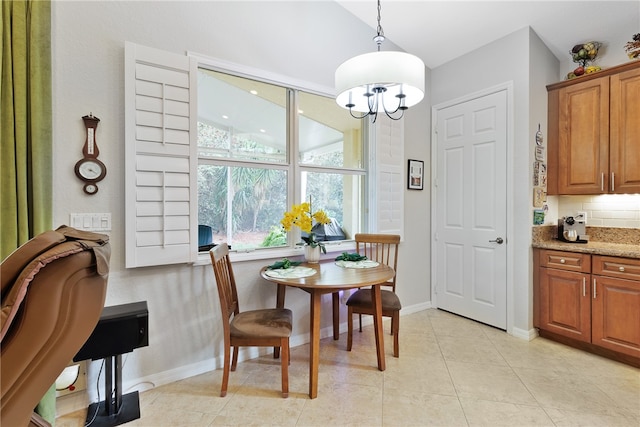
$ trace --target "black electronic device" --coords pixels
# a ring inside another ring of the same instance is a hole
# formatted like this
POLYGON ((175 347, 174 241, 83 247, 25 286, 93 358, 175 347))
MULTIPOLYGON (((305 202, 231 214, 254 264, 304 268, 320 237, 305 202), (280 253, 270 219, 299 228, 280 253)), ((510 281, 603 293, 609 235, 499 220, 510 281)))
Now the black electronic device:
POLYGON ((75 361, 90 359, 105 359, 105 400, 90 404, 87 413, 87 423, 94 427, 113 427, 140 418, 139 396, 137 390, 122 396, 122 354, 130 352, 139 347, 148 346, 148 311, 146 301, 105 307, 98 323, 89 338, 73 359, 75 361))
POLYGON ((139 347, 148 346, 148 315, 147 302, 143 301, 134 303, 105 307, 99 321, 91 335, 73 359, 75 361, 90 359, 95 360, 130 352, 139 347))

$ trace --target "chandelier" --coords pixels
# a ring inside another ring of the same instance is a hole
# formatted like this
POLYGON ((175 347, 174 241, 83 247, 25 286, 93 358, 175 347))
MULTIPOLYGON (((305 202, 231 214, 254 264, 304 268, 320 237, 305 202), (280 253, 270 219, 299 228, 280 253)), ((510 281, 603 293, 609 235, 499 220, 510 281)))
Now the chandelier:
POLYGON ((415 56, 404 52, 386 51, 381 51, 381 45, 385 39, 384 33, 380 23, 380 0, 377 3, 378 17, 377 34, 373 39, 377 46, 377 51, 353 57, 340 65, 335 72, 336 100, 337 104, 348 110, 353 117, 359 119, 371 116, 372 123, 376 121, 378 112, 384 112, 391 120, 398 120, 402 118, 405 110, 421 101, 424 96, 425 66, 422 60, 415 56))

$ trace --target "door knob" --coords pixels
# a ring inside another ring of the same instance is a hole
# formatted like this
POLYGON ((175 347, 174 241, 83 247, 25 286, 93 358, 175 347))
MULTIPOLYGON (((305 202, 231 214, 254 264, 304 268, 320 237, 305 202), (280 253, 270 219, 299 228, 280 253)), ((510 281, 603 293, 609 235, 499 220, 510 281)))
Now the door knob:
POLYGON ((489 240, 489 242, 494 242, 500 244, 502 244, 504 242, 503 238, 499 237, 498 237, 494 240, 489 240))

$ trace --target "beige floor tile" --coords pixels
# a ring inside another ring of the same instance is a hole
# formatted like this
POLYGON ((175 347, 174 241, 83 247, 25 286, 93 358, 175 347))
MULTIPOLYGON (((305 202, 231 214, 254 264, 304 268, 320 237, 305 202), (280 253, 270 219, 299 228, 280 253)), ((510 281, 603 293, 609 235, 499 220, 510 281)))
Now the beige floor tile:
POLYGON ((335 383, 320 386, 317 399, 307 400, 296 425, 301 426, 327 426, 331 425, 348 426, 380 426, 382 422, 382 389, 375 387, 349 384, 335 383))
POLYGON ((595 377, 591 378, 592 383, 601 390, 615 402, 616 406, 624 410, 625 415, 640 418, 640 370, 638 370, 625 377, 595 377))
POLYGON ((467 426, 467 420, 457 397, 434 394, 420 393, 401 389, 397 390, 385 388, 383 407, 383 426, 467 426))
POLYGON ((399 348, 400 346, 400 357, 404 357, 406 356, 414 358, 425 357, 431 358, 432 357, 442 358, 442 354, 437 340, 434 334, 430 333, 429 334, 409 333, 403 331, 400 335, 399 348))
POLYGON ((616 416, 627 416, 627 411, 616 404, 616 399, 612 398, 597 387, 591 379, 588 373, 580 374, 564 371, 563 372, 540 369, 514 368, 514 370, 541 406, 545 408, 578 411, 586 413, 616 416))
POLYGON ((559 349, 559 344, 555 345, 548 345, 549 341, 539 338, 531 341, 527 341, 506 335, 510 337, 492 341, 496 349, 505 360, 508 365, 512 367, 534 368, 557 369, 564 369, 568 360, 562 355, 564 354, 563 349, 559 349))
POLYGON ((467 419, 469 426, 517 426, 522 427, 529 426, 533 427, 554 426, 554 423, 542 408, 538 406, 530 406, 484 400, 464 398, 460 398, 461 404, 467 419))
POLYGON ((511 368, 500 366, 447 361, 447 365, 453 381, 457 395, 461 398, 469 398, 516 404, 537 406, 537 402, 511 368))
POLYGON ((455 390, 447 366, 442 358, 416 358, 402 357, 397 360, 388 361, 387 368, 384 372, 384 385, 385 389, 400 390, 406 390, 411 392, 437 394, 455 396, 455 390))
POLYGON ((256 389, 250 386, 243 386, 232 396, 228 396, 228 401, 215 417, 211 425, 241 426, 274 425, 295 425, 308 397, 303 395, 286 398, 282 398, 279 393, 275 394, 263 389, 256 389))
POLYGON ((573 411, 553 409, 545 409, 548 415, 558 427, 589 426, 624 427, 636 427, 640 426, 640 418, 613 416, 577 411, 573 411))
POLYGON ((437 341, 443 356, 446 361, 453 361, 507 366, 507 363, 502 355, 498 351, 493 343, 484 336, 469 336, 462 339, 458 336, 452 336, 447 335, 443 336, 438 336, 437 341))

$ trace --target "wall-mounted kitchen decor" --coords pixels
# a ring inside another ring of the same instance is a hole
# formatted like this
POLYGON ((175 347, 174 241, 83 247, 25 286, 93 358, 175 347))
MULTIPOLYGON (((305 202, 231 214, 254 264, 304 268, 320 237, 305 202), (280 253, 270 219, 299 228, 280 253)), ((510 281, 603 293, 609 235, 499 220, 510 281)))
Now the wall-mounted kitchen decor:
POLYGON ((535 135, 535 161, 533 165, 533 205, 535 209, 534 212, 534 224, 542 224, 544 221, 544 211, 540 212, 540 207, 542 209, 546 200, 547 190, 547 169, 544 143, 544 139, 539 124, 538 126, 538 130, 535 135))
POLYGON ((408 189, 423 190, 424 168, 424 163, 423 161, 408 159, 408 189))

